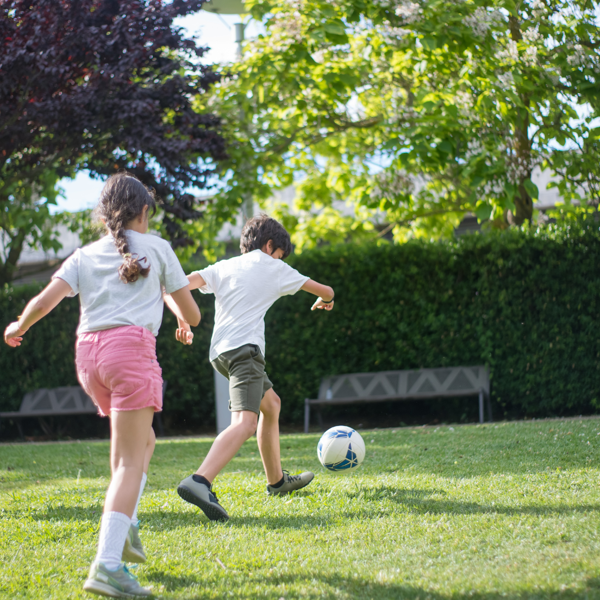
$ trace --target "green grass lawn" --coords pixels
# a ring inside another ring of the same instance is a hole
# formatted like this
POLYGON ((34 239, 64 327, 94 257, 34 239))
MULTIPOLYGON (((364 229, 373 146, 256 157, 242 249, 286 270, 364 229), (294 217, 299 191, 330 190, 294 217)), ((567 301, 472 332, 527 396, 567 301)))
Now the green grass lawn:
MULTIPOLYGON (((212 439, 159 440, 140 509, 141 535, 150 560, 136 570, 142 584, 153 585, 156 595, 169 599, 240 598, 409 598, 415 600, 458 598, 600 598, 599 492, 600 421, 592 419, 429 428, 404 428, 362 432, 368 450, 363 466, 354 474, 332 474, 321 468, 316 457, 317 435, 285 435, 281 441, 285 469, 314 469, 317 478, 306 490, 291 497, 266 497, 264 478, 255 440, 249 441, 214 486, 231 519, 225 524, 210 523, 198 509, 181 501, 174 490, 178 482, 197 468, 212 439)), ((95 552, 99 519, 108 478, 108 442, 0 446, 0 598, 83 598, 82 585, 95 552)))

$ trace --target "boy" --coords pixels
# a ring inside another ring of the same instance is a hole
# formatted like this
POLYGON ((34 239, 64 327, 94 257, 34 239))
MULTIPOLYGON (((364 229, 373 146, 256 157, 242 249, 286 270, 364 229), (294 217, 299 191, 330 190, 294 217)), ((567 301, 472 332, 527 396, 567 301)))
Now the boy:
MULTIPOLYGON (((292 252, 290 236, 280 223, 264 214, 249 220, 243 228, 240 242, 241 256, 219 262, 189 275, 190 289, 199 289, 204 293, 214 293, 216 297, 215 323, 210 350, 210 360, 215 369, 229 379, 230 397, 231 425, 216 438, 209 452, 196 473, 183 480, 176 489, 183 500, 199 506, 210 520, 228 520, 228 515, 211 489, 213 480, 238 452, 244 442, 256 432, 258 445, 267 479, 267 493, 272 495, 285 494, 308 485, 315 476, 309 471, 293 477, 282 470, 280 460, 279 423, 280 401, 265 371, 265 359, 264 316, 272 304, 281 296, 295 294, 300 288, 319 297, 310 310, 321 309, 332 310, 334 295, 333 288, 312 281, 282 261, 292 252)), ((193 336, 186 322, 180 319, 176 337, 184 344, 191 344, 193 336)))

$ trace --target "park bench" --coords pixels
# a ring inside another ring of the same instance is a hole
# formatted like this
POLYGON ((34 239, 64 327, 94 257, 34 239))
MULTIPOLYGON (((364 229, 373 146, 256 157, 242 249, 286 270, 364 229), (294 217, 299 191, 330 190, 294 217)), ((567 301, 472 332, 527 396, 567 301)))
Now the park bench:
POLYGON ((481 366, 460 367, 381 372, 375 373, 355 373, 326 377, 321 382, 317 399, 305 399, 305 414, 304 431, 308 434, 311 405, 316 407, 320 424, 323 429, 321 407, 325 406, 400 400, 429 399, 449 397, 477 396, 479 403, 479 422, 484 423, 484 400, 486 400, 490 422, 492 418, 489 373, 487 367, 481 366))
MULTIPOLYGON (((80 386, 69 386, 51 389, 42 388, 25 394, 18 411, 6 412, 0 412, 0 424, 2 419, 12 420, 16 422, 20 436, 24 439, 23 429, 21 421, 25 418, 37 418, 44 433, 51 436, 60 435, 65 431, 60 426, 56 432, 48 418, 76 415, 83 415, 87 414, 94 415, 98 414, 97 408, 91 399, 80 386)), ((159 413, 155 413, 154 422, 158 435, 164 435, 162 420, 159 413)), ((163 400, 166 389, 167 382, 163 381, 163 400)))

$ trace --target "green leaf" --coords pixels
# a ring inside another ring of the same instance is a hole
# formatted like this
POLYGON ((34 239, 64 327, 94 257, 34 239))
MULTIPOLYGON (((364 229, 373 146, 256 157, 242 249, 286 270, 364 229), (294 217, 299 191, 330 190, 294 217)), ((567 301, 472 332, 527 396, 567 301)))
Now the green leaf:
POLYGON ((489 219, 492 213, 493 207, 489 204, 485 202, 479 202, 476 208, 475 213, 476 217, 480 223, 489 219))
POLYGON ((425 36, 421 41, 422 41, 424 47, 431 51, 435 50, 437 46, 437 43, 435 38, 429 36, 425 36))
POLYGON ((453 147, 452 145, 449 141, 445 140, 438 145, 438 148, 444 152, 449 154, 453 152, 453 147))
POLYGON ((338 20, 339 21, 329 21, 324 24, 324 29, 329 33, 337 35, 345 35, 346 31, 344 26, 342 22, 338 20))
POLYGON ((524 186, 527 192, 531 198, 538 199, 539 195, 539 191, 537 185, 534 183, 529 179, 528 179, 524 181, 524 186))

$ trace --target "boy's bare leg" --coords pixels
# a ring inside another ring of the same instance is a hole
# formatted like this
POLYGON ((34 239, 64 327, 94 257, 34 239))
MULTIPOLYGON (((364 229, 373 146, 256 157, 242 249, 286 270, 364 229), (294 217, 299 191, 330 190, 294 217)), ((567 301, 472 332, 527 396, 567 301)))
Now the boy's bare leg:
POLYGON ((276 484, 282 479, 283 475, 281 464, 279 430, 279 418, 281 403, 280 399, 271 387, 265 394, 261 402, 260 410, 261 414, 258 424, 257 435, 257 440, 267 480, 270 485, 276 484))
POLYGON ((232 421, 229 427, 220 433, 214 441, 208 454, 195 474, 202 476, 211 483, 218 474, 235 456, 245 441, 249 439, 256 431, 258 417, 254 412, 248 411, 237 411, 232 413, 232 421))

